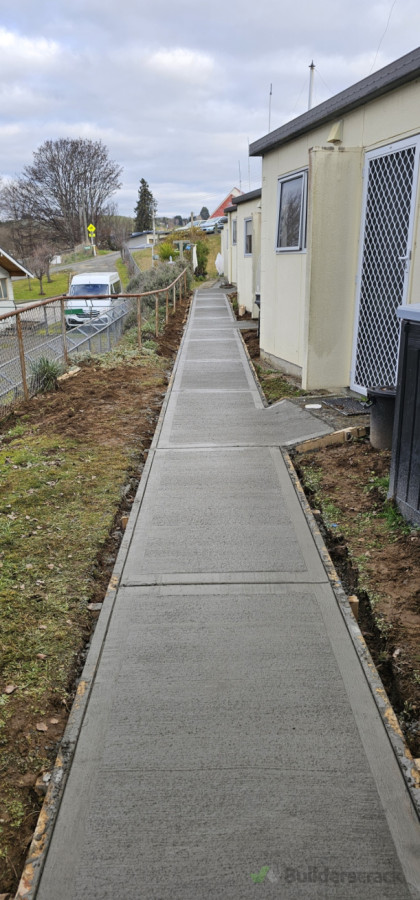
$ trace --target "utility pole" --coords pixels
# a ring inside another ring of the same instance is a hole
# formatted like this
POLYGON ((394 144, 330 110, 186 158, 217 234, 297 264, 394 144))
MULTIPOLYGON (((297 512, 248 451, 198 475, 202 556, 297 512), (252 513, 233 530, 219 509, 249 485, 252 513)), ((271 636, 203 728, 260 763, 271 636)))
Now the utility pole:
POLYGON ((269 106, 268 125, 268 133, 270 133, 271 129, 271 110, 272 90, 272 83, 270 83, 269 102, 269 106))
POLYGON ((308 104, 308 110, 312 109, 313 98, 313 94, 315 63, 312 61, 309 67, 310 71, 309 89, 308 104))
POLYGON ((155 211, 153 208, 152 215, 153 234, 152 239, 152 268, 154 267, 155 263, 155 242, 156 238, 155 217, 155 211))

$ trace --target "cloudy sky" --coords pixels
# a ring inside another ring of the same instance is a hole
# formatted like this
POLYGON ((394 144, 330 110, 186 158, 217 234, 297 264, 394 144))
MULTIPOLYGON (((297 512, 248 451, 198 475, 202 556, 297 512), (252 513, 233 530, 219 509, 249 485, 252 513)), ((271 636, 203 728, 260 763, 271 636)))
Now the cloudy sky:
POLYGON ((212 211, 234 185, 245 191, 260 186, 260 159, 248 159, 248 144, 268 132, 269 90, 272 83, 271 131, 305 111, 308 98, 309 66, 313 58, 316 66, 314 103, 318 103, 420 45, 420 6, 418 0, 271 0, 153 0, 38 0, 0 0, 1 148, 0 175, 7 179, 19 175, 43 140, 64 137, 100 139, 107 146, 110 157, 123 167, 123 187, 115 196, 120 214, 133 215, 140 179, 144 176, 157 200, 159 215, 198 213, 204 204, 212 211))

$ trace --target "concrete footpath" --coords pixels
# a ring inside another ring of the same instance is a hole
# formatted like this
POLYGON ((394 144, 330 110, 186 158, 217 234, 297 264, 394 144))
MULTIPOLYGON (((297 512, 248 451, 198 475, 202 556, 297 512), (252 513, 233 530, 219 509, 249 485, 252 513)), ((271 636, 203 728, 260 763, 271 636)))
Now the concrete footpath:
POLYGON ((329 431, 320 420, 288 401, 264 409, 228 301, 218 286, 198 291, 124 543, 119 583, 104 640, 94 663, 96 670, 72 764, 36 896, 40 900, 242 900, 248 898, 398 900, 420 896, 420 824, 386 730, 279 447, 329 431))

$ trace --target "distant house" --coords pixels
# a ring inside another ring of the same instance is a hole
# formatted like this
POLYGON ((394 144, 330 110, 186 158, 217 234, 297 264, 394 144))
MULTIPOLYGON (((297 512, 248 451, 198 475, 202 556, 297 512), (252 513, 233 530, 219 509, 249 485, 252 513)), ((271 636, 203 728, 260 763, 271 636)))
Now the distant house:
POLYGON ((214 212, 210 216, 211 219, 224 216, 224 212, 225 208, 231 204, 238 197, 242 194, 242 191, 235 187, 231 191, 219 205, 214 212))
POLYGON ((244 306, 253 317, 258 317, 258 307, 255 302, 257 296, 260 292, 261 219, 261 188, 239 195, 225 210, 228 220, 222 234, 222 248, 224 260, 224 271, 229 281, 237 286, 238 304, 244 306))
POLYGON ((0 248, 0 315, 8 312, 12 312, 15 308, 13 289, 12 277, 19 276, 25 276, 34 277, 28 270, 5 251, 0 248))
POLYGON ((420 139, 420 47, 250 145, 250 155, 262 157, 261 294, 260 352, 279 368, 300 378, 304 388, 348 386, 361 393, 369 386, 395 384, 399 333, 397 306, 420 301, 420 251, 418 174, 420 139))

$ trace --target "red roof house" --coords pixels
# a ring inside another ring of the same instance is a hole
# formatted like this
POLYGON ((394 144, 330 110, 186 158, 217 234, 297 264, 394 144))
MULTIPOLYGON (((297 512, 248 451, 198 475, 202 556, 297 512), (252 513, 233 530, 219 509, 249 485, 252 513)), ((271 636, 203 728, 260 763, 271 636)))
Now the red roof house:
POLYGON ((223 201, 211 215, 210 219, 224 215, 224 211, 226 207, 230 206, 235 198, 239 196, 243 193, 242 191, 235 187, 232 190, 223 201))

